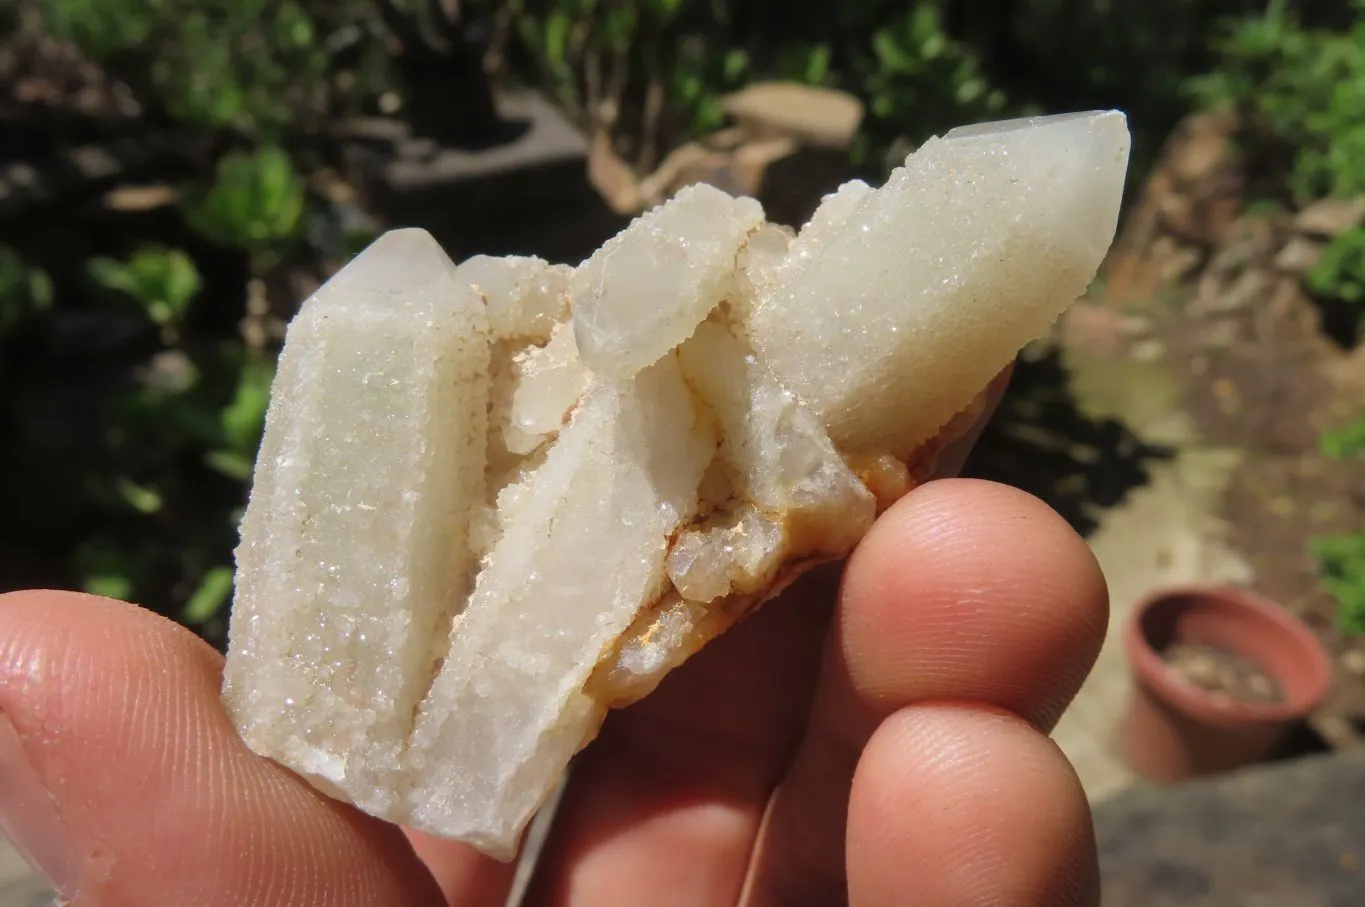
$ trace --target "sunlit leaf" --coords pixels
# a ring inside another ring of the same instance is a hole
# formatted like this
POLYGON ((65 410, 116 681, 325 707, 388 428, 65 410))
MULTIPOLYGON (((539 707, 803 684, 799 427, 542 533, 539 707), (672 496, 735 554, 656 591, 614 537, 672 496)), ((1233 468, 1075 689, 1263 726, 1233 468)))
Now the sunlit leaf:
POLYGON ((131 599, 133 594, 133 585, 131 580, 127 577, 115 574, 95 574, 84 577, 82 581, 82 590, 90 594, 118 600, 127 601, 131 599))
POLYGON ((137 512, 146 515, 150 515, 156 513, 162 509, 164 502, 160 493, 150 486, 139 484, 126 477, 118 477, 115 481, 115 490, 121 499, 137 512))
POLYGON ((572 22, 567 14, 561 12, 557 12, 550 15, 546 21, 545 32, 544 53, 551 66, 560 67, 565 66, 569 34, 572 26, 572 22))
POLYGON ((244 363, 239 375, 239 382, 231 403, 220 413, 220 422, 224 439, 228 449, 243 456, 253 457, 262 432, 274 374, 273 364, 265 359, 249 358, 244 363))
POLYGON ((233 591, 234 575, 232 568, 221 566, 212 569, 205 573, 195 590, 185 604, 181 612, 182 619, 185 623, 195 625, 202 624, 218 615, 229 602, 233 591))
POLYGON ((205 455, 205 463, 212 469, 220 474, 237 481, 245 482, 251 478, 253 467, 252 460, 237 452, 226 450, 212 450, 205 455))

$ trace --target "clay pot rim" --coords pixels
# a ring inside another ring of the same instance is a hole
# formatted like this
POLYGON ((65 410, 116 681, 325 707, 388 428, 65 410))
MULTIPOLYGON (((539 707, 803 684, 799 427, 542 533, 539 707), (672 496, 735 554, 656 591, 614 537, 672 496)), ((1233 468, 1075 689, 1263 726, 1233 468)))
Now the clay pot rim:
POLYGON ((1247 588, 1227 585, 1192 583, 1162 587, 1145 595, 1132 610, 1125 628, 1123 641, 1126 653, 1139 682, 1167 701, 1175 704, 1192 717, 1213 724, 1246 723, 1274 723, 1298 720, 1316 710, 1326 698, 1332 686, 1333 670, 1331 657, 1310 627, 1277 603, 1247 588), (1155 606, 1165 601, 1180 598, 1215 598, 1246 611, 1253 619, 1274 624, 1293 644, 1307 655, 1312 665, 1309 682, 1298 689, 1288 688, 1285 702, 1270 704, 1250 703, 1212 695, 1179 679, 1166 665, 1159 652, 1149 645, 1142 627, 1144 615, 1155 606))

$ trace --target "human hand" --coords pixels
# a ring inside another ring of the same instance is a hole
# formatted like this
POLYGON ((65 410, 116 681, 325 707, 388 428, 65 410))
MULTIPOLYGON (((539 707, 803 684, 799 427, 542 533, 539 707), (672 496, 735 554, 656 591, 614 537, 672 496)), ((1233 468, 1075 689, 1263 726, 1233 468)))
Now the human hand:
MULTIPOLYGON (((921 487, 883 515, 842 571, 820 570, 694 657, 646 700, 611 717, 601 735, 577 763, 528 897, 531 905, 884 905, 897 903, 1063 907, 1098 903, 1097 872, 1087 804, 1071 768, 1046 735, 1092 665, 1105 631, 1105 582, 1087 548, 1057 515, 1024 493, 983 482, 947 479, 921 487)), ((251 753, 238 738, 219 701, 221 657, 182 628, 133 606, 74 593, 22 592, 0 598, 0 822, 76 904, 152 907, 400 907, 444 904, 501 907, 513 870, 457 844, 405 832, 323 797, 286 770, 251 753)))

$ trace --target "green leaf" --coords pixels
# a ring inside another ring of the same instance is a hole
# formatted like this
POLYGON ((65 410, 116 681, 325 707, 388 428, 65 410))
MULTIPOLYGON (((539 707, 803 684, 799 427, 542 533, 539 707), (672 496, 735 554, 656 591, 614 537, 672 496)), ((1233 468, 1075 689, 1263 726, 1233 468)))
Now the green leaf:
POLYGON ((1365 228, 1357 228, 1343 232, 1335 237, 1324 250, 1318 261, 1305 275, 1306 283, 1313 292, 1322 296, 1347 300, 1358 300, 1365 296, 1365 228))
POLYGON ((35 267, 30 267, 13 248, 0 244, 0 335, 8 333, 33 314, 49 309, 53 300, 53 286, 50 278, 45 271, 35 267))
POLYGON ((873 36, 873 49, 879 62, 886 68, 894 72, 908 71, 911 67, 911 60, 898 44, 897 39, 893 32, 888 29, 881 29, 873 36))
POLYGON ((712 131, 722 125, 725 119, 724 111, 719 99, 713 95, 703 98, 697 106, 694 118, 693 131, 698 134, 704 134, 712 131))
POLYGON ((726 83, 732 83, 740 79, 748 69, 749 63, 749 57, 746 51, 736 48, 728 51, 725 55, 723 63, 723 78, 726 83))
POLYGON ((1329 458, 1341 461, 1353 458, 1365 457, 1365 417, 1361 417, 1338 430, 1323 434, 1319 440, 1321 451, 1329 458))
POLYGON ((96 536, 82 542, 76 549, 72 557, 72 567, 80 579, 81 588, 93 594, 130 601, 137 593, 150 549, 146 545, 138 546, 130 544, 130 539, 96 536))
POLYGON ((202 280, 193 262, 185 252, 154 245, 138 247, 126 262, 100 257, 87 260, 86 270, 91 279, 107 290, 128 297, 145 311, 153 322, 163 327, 177 324, 182 320, 202 286, 202 280))
POLYGON ((211 241, 257 254, 274 253, 299 237, 306 208, 306 192, 288 154, 278 147, 266 146, 249 153, 235 153, 224 156, 218 163, 215 184, 206 192, 188 193, 181 210, 191 228, 211 241))
POLYGON ((30 268, 28 275, 28 285, 29 303, 34 311, 44 311, 50 308, 54 299, 54 288, 50 277, 44 270, 37 268, 30 268))
POLYGON ((516 28, 521 40, 533 54, 544 57, 546 44, 545 37, 545 30, 538 19, 533 16, 523 15, 516 18, 516 28))
POLYGON ((235 451, 223 450, 212 450, 205 455, 205 463, 213 470, 229 478, 243 482, 249 481, 252 475, 253 463, 251 459, 235 451))
POLYGON ((265 359, 249 358, 243 363, 233 401, 220 412, 220 423, 223 437, 228 450, 247 458, 253 459, 262 433, 274 375, 274 365, 265 359))
POLYGON ((108 0, 41 0, 38 6, 43 22, 54 36, 75 43, 97 60, 104 60, 146 46, 156 31, 165 26, 168 19, 159 0, 127 0, 119 5, 116 11, 109 9, 108 0))
POLYGON ((984 97, 987 92, 987 87, 984 79, 976 78, 969 78, 959 84, 955 92, 955 97, 958 103, 965 106, 973 103, 984 97))
POLYGON ((87 260, 85 267, 88 275, 98 284, 107 289, 130 294, 136 289, 125 266, 115 259, 99 256, 87 260))
POLYGON ((277 15, 276 32, 284 42, 299 48, 310 47, 316 39, 316 28, 306 12, 295 3, 285 2, 280 5, 277 15))
POLYGON ((209 570, 201 579, 197 587, 185 604, 181 612, 182 619, 185 623, 193 625, 203 624, 219 614, 230 600, 234 584, 234 574, 232 568, 221 566, 209 570))
POLYGON ((555 12, 549 16, 545 28, 544 53, 549 64, 556 69, 565 66, 567 53, 568 39, 572 24, 568 15, 562 12, 555 12))
POLYGON ((948 48, 948 42, 946 36, 941 32, 936 32, 926 37, 920 49, 921 55, 925 60, 933 60, 944 55, 948 48))
POLYGON ((637 10, 633 4, 612 4, 605 12, 601 28, 602 43, 614 52, 623 53, 628 51, 636 30, 638 22, 637 10))
POLYGON ((1338 601, 1336 624, 1342 632, 1354 635, 1365 634, 1365 531, 1348 535, 1316 538, 1310 542, 1310 552, 1317 561, 1322 584, 1338 601))
POLYGON ((116 574, 93 574, 82 578, 82 590, 90 594, 117 600, 128 601, 133 597, 133 583, 128 577, 116 574))
POLYGON ((828 80, 830 71, 831 51, 829 45, 821 44, 813 48, 807 61, 804 74, 804 81, 808 84, 815 86, 823 86, 828 80))
POLYGON ((137 512, 146 515, 155 514, 161 510, 164 503, 161 494, 152 487, 139 484, 128 478, 120 476, 115 479, 114 485, 115 491, 122 500, 137 512))
POLYGON ((667 25, 676 16, 682 5, 682 0, 653 0, 652 5, 657 18, 660 25, 667 25))
POLYGON ((923 46, 934 40, 942 38, 942 29, 937 9, 930 3, 920 3, 916 7, 910 17, 908 24, 908 32, 923 46))

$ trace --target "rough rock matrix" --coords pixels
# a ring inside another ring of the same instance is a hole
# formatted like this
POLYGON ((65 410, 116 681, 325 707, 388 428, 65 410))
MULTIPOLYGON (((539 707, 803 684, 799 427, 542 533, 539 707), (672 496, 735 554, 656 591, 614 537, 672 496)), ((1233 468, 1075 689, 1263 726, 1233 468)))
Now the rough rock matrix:
POLYGON ((799 234, 765 223, 759 203, 697 185, 641 217, 576 269, 527 258, 474 258, 457 267, 426 232, 400 229, 382 236, 308 300, 288 329, 241 537, 224 700, 246 743, 330 793, 382 818, 464 841, 508 859, 524 826, 611 708, 645 696, 671 670, 811 564, 847 555, 882 509, 910 488, 928 445, 1014 356, 1085 290, 1114 236, 1130 141, 1122 113, 1100 112, 973 126, 927 141, 879 190, 854 181, 828 197, 799 234))

